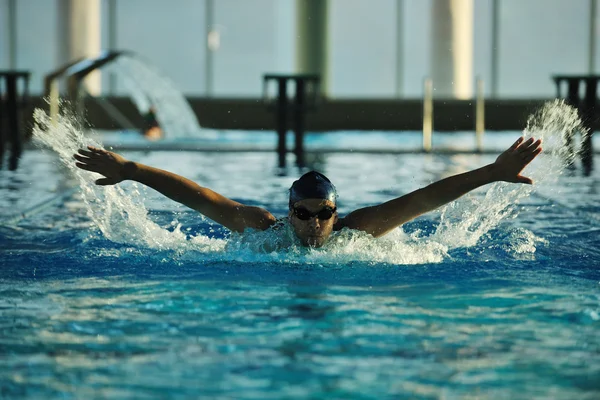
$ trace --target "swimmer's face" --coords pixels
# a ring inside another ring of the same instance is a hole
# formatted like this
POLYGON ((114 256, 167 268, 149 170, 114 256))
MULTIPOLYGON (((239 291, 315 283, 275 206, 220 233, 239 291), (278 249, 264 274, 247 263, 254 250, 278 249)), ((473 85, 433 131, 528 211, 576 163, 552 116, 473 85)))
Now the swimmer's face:
POLYGON ((319 218, 320 215, 312 216, 308 219, 302 219, 298 216, 313 215, 321 212, 326 215, 328 214, 326 210, 335 210, 335 204, 329 200, 321 199, 305 199, 295 203, 289 213, 289 220, 297 236, 304 246, 319 247, 323 246, 326 242, 331 234, 334 226, 338 219, 337 212, 334 212, 330 218, 326 219, 319 218))

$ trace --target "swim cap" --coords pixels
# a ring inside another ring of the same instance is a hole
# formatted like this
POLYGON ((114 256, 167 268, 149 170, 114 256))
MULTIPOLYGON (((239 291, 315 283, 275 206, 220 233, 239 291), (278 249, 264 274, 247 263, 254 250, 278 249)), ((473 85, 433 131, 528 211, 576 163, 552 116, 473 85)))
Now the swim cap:
POLYGON ((290 190, 289 207, 291 208, 298 201, 311 198, 331 200, 334 204, 336 202, 337 194, 335 187, 325 175, 315 171, 310 171, 302 176, 292 184, 290 190))

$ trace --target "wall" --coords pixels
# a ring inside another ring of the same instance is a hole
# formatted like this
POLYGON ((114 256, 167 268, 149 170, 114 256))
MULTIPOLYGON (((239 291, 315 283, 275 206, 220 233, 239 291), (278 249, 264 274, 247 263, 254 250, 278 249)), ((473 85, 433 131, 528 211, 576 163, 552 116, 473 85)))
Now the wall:
MULTIPOLYGON (((345 100, 328 100, 321 103, 316 111, 307 114, 307 130, 316 131, 351 130, 422 130, 422 102, 418 100, 392 100, 388 99, 370 100, 343 99, 345 100)), ((269 111, 261 99, 215 99, 194 97, 189 100, 202 126, 216 129, 275 130, 275 115, 269 111)), ((485 108, 486 130, 522 130, 525 126, 528 116, 542 105, 545 99, 530 99, 528 100, 487 100, 485 108)), ((439 131, 474 130, 474 105, 471 101, 451 100, 435 100, 434 105, 434 130, 439 131)), ((97 129, 120 129, 94 102, 86 102, 88 121, 97 129)), ((141 126, 141 118, 130 99, 119 97, 110 97, 110 101, 137 126, 141 126)), ((33 98, 24 113, 28 125, 32 123, 30 116, 34 107, 48 107, 41 98, 33 98)))

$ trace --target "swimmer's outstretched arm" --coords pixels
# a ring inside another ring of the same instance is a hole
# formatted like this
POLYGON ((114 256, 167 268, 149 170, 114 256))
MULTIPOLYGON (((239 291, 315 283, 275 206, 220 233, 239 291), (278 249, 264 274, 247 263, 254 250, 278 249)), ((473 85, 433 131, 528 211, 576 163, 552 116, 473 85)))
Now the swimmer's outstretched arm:
POLYGON ((73 156, 77 161, 75 165, 82 169, 98 173, 105 177, 96 180, 96 185, 113 185, 125 180, 131 180, 141 183, 154 189, 166 196, 199 212, 218 223, 233 231, 242 232, 247 228, 252 228, 262 230, 269 228, 275 221, 274 216, 264 209, 257 207, 244 205, 227 198, 186 178, 170 172, 127 160, 118 154, 89 146, 87 150, 81 149, 73 156))
POLYGON ((498 181, 529 184, 533 183, 531 179, 520 175, 521 171, 542 151, 541 140, 535 141, 532 137, 524 142, 522 136, 508 149, 499 156, 494 163, 475 170, 449 177, 406 195, 376 206, 368 207, 354 211, 341 220, 337 228, 347 227, 367 232, 376 237, 382 236, 406 222, 446 204, 483 185, 498 181))

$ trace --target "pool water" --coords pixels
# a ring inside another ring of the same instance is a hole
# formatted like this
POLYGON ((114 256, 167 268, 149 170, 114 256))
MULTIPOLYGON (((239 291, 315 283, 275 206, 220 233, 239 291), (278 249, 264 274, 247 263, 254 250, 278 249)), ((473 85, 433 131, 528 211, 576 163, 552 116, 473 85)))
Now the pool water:
MULTIPOLYGON (((537 182, 533 187, 500 183, 481 188, 440 210, 420 217, 379 240, 346 230, 321 249, 290 248, 268 253, 263 245, 278 238, 274 232, 235 235, 149 189, 128 182, 109 188, 93 186, 94 175, 70 167, 69 154, 88 140, 65 122, 55 132, 46 149, 27 152, 18 173, 0 172, 2 186, 0 236, 0 396, 8 398, 164 398, 269 399, 516 398, 597 399, 600 395, 600 171, 585 177, 577 166, 567 169, 556 157, 560 152, 546 123, 525 134, 543 134, 548 150, 524 172, 537 182)), ((338 186, 340 214, 396 197, 446 176, 494 162, 492 154, 392 154, 324 153, 309 155, 310 165, 324 172, 338 186)), ((251 152, 125 151, 127 158, 176 172, 243 203, 263 206, 282 218, 287 212, 287 189, 301 171, 276 168, 276 154, 251 152)))

